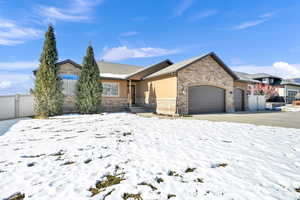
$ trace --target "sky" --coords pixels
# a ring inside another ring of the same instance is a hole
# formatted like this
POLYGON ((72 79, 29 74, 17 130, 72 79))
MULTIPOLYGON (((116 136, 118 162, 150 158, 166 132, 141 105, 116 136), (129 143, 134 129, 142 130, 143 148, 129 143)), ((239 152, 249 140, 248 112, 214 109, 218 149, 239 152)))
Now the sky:
POLYGON ((38 67, 45 32, 49 23, 54 25, 56 35, 59 60, 71 59, 81 64, 88 44, 92 44, 94 48, 96 59, 141 66, 147 66, 165 59, 175 62, 214 51, 233 70, 250 73, 256 73, 263 72, 288 78, 300 77, 300 0, 294 0, 158 0, 26 0, 0 0, 0 95, 6 94, 27 93, 33 86, 34 78, 31 71, 38 67))

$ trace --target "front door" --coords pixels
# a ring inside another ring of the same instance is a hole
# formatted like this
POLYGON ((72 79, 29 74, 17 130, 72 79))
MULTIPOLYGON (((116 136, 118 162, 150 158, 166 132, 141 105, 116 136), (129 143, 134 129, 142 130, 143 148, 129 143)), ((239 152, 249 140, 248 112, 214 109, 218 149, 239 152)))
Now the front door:
POLYGON ((136 89, 135 85, 131 85, 131 104, 133 104, 133 106, 136 102, 135 95, 136 97, 136 89))

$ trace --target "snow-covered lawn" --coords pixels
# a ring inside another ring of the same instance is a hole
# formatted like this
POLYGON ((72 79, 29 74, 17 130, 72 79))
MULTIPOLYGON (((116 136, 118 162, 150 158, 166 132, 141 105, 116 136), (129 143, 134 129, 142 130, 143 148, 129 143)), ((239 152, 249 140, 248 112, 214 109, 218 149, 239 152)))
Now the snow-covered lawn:
POLYGON ((135 196, 137 200, 171 199, 190 200, 197 199, 217 200, 222 199, 233 200, 296 200, 300 195, 296 190, 300 185, 300 130, 232 123, 202 121, 198 120, 143 118, 132 114, 119 113, 99 115, 74 115, 64 116, 43 120, 32 119, 22 120, 13 125, 10 130, 0 137, 0 199, 6 198, 16 192, 25 193, 25 199, 46 200, 60 199, 67 200, 101 199, 112 200, 126 199, 126 197, 135 196), (94 193, 101 192, 92 197, 91 187, 94 193))

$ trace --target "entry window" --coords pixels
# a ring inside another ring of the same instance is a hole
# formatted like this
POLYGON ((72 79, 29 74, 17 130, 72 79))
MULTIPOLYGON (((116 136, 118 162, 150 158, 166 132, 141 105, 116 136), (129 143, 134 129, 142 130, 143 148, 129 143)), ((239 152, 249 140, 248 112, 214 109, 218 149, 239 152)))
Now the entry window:
POLYGON ((103 96, 114 97, 118 97, 119 95, 119 85, 118 83, 110 82, 104 82, 103 84, 102 82, 103 88, 103 96))
POLYGON ((76 85, 78 78, 79 77, 75 75, 61 74, 60 77, 62 80, 62 89, 63 89, 62 91, 64 95, 69 96, 74 96, 76 91, 76 85))

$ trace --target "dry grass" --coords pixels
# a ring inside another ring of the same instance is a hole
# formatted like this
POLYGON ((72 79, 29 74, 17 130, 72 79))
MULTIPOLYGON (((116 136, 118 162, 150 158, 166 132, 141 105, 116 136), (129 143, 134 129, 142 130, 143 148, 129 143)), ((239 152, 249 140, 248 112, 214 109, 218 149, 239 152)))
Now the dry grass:
POLYGON ((92 160, 93 159, 88 159, 83 162, 86 164, 87 164, 91 162, 92 160))
POLYGON ((185 171, 185 173, 190 173, 195 171, 197 169, 195 168, 187 168, 185 171))
POLYGON ((164 181, 162 178, 158 177, 155 178, 155 179, 157 183, 165 182, 164 181))
POLYGON ((157 190, 157 188, 151 184, 150 183, 142 182, 137 185, 140 185, 147 186, 151 188, 153 191, 157 190))
POLYGON ((60 165, 62 166, 67 165, 71 165, 76 163, 73 161, 68 161, 60 165))
MULTIPOLYGON (((106 175, 103 180, 96 182, 96 187, 92 187, 88 190, 92 193, 92 197, 102 192, 107 188, 111 186, 116 185, 121 183, 121 181, 125 180, 124 175, 124 173, 120 173, 122 174, 108 175, 106 175)), ((113 192, 112 190, 111 192, 113 192)))
POLYGON ((23 200, 25 198, 25 194, 23 194, 19 192, 17 193, 16 193, 5 199, 3 200, 23 200))
POLYGON ((135 200, 143 200, 141 196, 141 194, 134 194, 124 193, 122 197, 123 199, 124 200, 132 199, 135 200))
POLYGON ((25 155, 26 156, 21 156, 21 158, 36 158, 46 155, 44 154, 41 154, 37 155, 31 155, 27 156, 25 155))
POLYGON ((194 180, 194 182, 203 183, 204 183, 204 182, 203 178, 198 178, 194 180))
POLYGON ((62 150, 59 151, 55 153, 51 154, 49 155, 51 156, 60 156, 64 155, 64 151, 62 150))
POLYGON ((167 198, 170 199, 174 197, 176 197, 176 195, 174 194, 168 194, 167 198))

